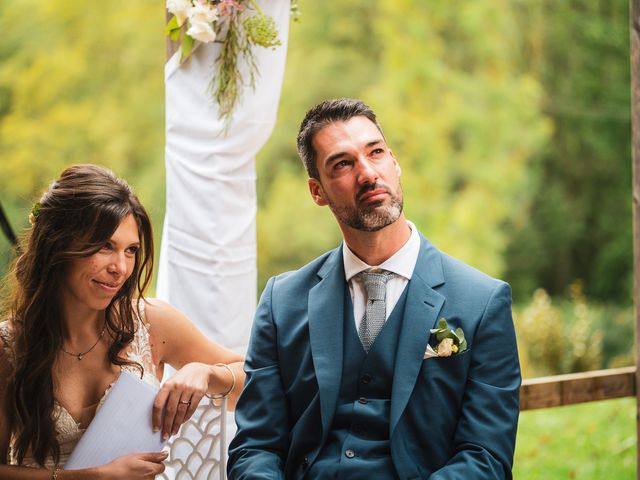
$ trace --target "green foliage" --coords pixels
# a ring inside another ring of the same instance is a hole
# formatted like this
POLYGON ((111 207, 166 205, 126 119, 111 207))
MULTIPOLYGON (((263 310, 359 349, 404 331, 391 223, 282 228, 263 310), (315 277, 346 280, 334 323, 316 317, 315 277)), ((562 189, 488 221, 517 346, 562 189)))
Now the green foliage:
POLYGON ((635 398, 626 398, 548 409, 521 412, 516 445, 513 475, 516 480, 559 480, 563 479, 598 480, 627 480, 636 478, 636 451, 637 447, 635 427, 636 405, 635 398))
POLYGON ((568 2, 545 0, 517 0, 518 26, 522 32, 523 68, 540 81, 544 89, 543 112, 553 123, 553 135, 547 145, 533 155, 529 175, 532 194, 527 210, 509 225, 511 239, 507 250, 505 275, 512 282, 516 298, 527 296, 541 284, 553 295, 563 295, 574 280, 583 280, 588 296, 604 301, 630 302, 632 281, 630 88, 629 55, 629 2, 625 0, 579 0, 568 2))
MULTIPOLYGON (((291 25, 285 79, 275 133, 258 157, 258 228, 260 285, 271 275, 299 266, 339 243, 341 236, 328 210, 319 208, 309 199, 303 170, 295 150, 295 134, 307 108, 324 99, 341 96, 362 98, 377 111, 388 140, 402 167, 406 214, 438 247, 514 284, 516 299, 528 299, 539 286, 556 296, 565 294, 574 279, 582 279, 590 299, 627 302, 631 283, 629 120, 628 17, 626 1, 487 0, 482 2, 399 0, 395 2, 345 0, 341 2, 303 2, 301 21, 291 25)), ((0 3, 3 32, 0 55, 0 192, 15 229, 26 229, 29 209, 50 180, 71 162, 92 162, 109 166, 133 183, 158 227, 164 213, 163 122, 164 5, 149 0, 100 2, 91 5, 77 0, 19 0, 0 3)), ((605 329, 600 360, 607 366, 628 363, 630 318, 626 310, 589 305, 594 327, 603 325, 602 318, 625 327, 605 329)), ((10 259, 8 244, 0 243, 2 266, 10 259)), ((554 302, 553 308, 564 316, 563 304, 554 302)))
POLYGON ((296 269, 313 259, 316 255, 315 251, 327 251, 340 243, 341 235, 335 221, 328 210, 322 211, 312 201, 307 191, 306 177, 284 173, 276 178, 265 202, 270 207, 259 209, 257 221, 258 239, 258 271, 264 282, 271 276, 290 270, 296 269))
POLYGON ((634 357, 633 313, 631 308, 593 303, 589 303, 583 293, 581 283, 572 284, 570 298, 554 301, 544 289, 535 290, 532 300, 528 305, 514 309, 514 315, 523 377, 527 378, 633 365, 634 357))
MULTIPOLYGON (((46 2, 31 0, 17 0, 0 4, 0 16, 3 26, 3 41, 0 45, 0 193, 16 230, 26 229, 29 210, 52 179, 71 163, 95 163, 107 166, 129 180, 153 215, 156 227, 160 226, 164 207, 163 154, 164 134, 163 69, 165 50, 162 34, 164 7, 162 3, 145 0, 136 1, 116 0, 91 4, 77 0, 53 0, 46 2)), ((3 257, 10 255, 4 244, 0 244, 3 257)))

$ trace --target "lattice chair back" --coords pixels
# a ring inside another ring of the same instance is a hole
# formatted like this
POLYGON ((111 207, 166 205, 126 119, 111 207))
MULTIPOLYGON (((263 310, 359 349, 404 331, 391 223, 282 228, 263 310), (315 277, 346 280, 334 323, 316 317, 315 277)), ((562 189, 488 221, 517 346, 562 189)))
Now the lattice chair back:
POLYGON ((205 397, 200 404, 191 418, 183 424, 178 434, 170 440, 167 446, 169 453, 168 459, 164 462, 167 468, 165 472, 156 478, 167 480, 226 480, 227 443, 226 439, 227 401, 223 400, 221 405, 215 405, 213 401, 205 397))

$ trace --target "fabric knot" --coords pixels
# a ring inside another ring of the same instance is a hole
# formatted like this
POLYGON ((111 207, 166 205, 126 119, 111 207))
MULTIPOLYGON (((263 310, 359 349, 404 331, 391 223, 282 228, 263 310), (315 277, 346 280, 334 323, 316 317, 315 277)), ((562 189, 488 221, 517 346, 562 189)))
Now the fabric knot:
POLYGON ((391 272, 381 271, 363 271, 358 274, 358 276, 362 281, 367 293, 367 301, 378 300, 385 300, 386 294, 386 284, 393 274, 391 272))

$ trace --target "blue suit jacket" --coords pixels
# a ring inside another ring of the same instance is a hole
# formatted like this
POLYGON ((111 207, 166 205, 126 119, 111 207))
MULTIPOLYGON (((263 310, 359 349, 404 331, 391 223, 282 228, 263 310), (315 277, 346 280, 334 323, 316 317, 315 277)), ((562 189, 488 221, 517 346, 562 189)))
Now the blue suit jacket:
MULTIPOLYGON (((399 340, 393 381, 389 430, 392 461, 401 479, 464 480, 510 478, 519 410, 519 390, 521 378, 511 311, 511 293, 508 284, 491 278, 440 251, 421 237, 421 251, 408 289, 402 330, 399 340), (468 350, 455 356, 423 359, 427 344, 437 345, 429 331, 441 317, 446 318, 451 328, 462 327, 468 342, 468 350)), ((319 453, 330 429, 337 402, 342 371, 345 280, 341 247, 318 258, 299 270, 270 279, 259 302, 245 364, 246 382, 236 410, 237 434, 230 446, 228 468, 229 480, 300 478, 319 453)))

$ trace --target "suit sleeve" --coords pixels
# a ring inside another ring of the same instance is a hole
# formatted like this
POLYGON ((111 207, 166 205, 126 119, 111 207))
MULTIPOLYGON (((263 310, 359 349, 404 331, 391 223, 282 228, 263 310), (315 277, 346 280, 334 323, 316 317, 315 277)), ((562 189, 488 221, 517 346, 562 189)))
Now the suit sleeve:
POLYGON ((515 333, 511 311, 511 290, 508 284, 501 282, 492 293, 477 329, 471 350, 472 358, 460 415, 453 442, 454 454, 448 463, 430 476, 429 480, 463 480, 511 479, 513 458, 519 410, 519 392, 521 380, 515 333))
POLYGON ((228 473, 229 480, 253 479, 284 479, 284 465, 288 447, 289 432, 287 403, 285 397, 280 372, 277 348, 277 333, 272 314, 271 301, 275 279, 271 278, 267 284, 260 300, 255 317, 245 364, 246 379, 244 389, 237 404, 235 416, 238 431, 229 448, 228 473))

